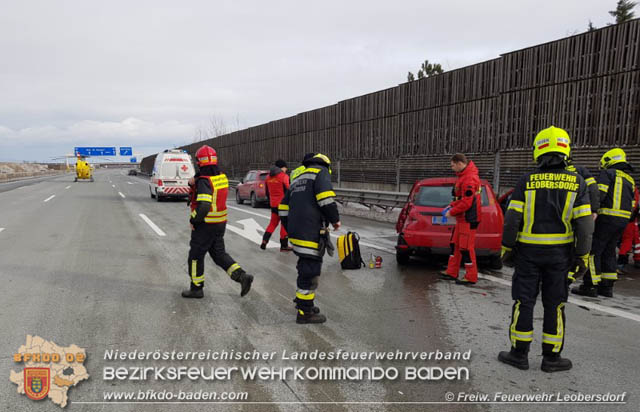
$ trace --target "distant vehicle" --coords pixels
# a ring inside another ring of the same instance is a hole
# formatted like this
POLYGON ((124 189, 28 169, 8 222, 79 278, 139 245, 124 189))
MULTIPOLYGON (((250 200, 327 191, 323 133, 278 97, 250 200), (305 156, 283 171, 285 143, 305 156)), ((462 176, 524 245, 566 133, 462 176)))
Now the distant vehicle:
POLYGON ((137 171, 134 169, 130 169, 128 173, 129 176, 137 176, 137 171))
MULTIPOLYGON (((408 264, 412 255, 449 255, 451 238, 455 225, 455 218, 448 218, 446 223, 442 223, 442 211, 452 200, 452 191, 456 178, 431 178, 421 180, 415 183, 410 193, 407 204, 402 209, 397 222, 396 227, 398 238, 396 249, 396 259, 399 264, 408 264)), ((480 258, 488 258, 491 269, 497 269, 501 267, 500 255, 503 225, 503 212, 497 203, 495 195, 489 183, 485 180, 481 180, 481 220, 476 233, 476 255, 480 258)))
POLYGON ((76 176, 73 182, 77 182, 79 180, 89 180, 90 182, 94 182, 94 179, 92 175, 93 167, 89 164, 84 156, 78 155, 77 157, 75 169, 76 169, 76 176))
POLYGON ((166 150, 157 155, 152 172, 149 185, 150 193, 151 198, 155 198, 159 202, 165 198, 174 197, 179 197, 186 198, 189 194, 188 180, 195 175, 191 157, 186 151, 173 149, 175 150, 166 150))
POLYGON ((269 171, 265 170, 250 170, 244 178, 239 181, 241 182, 236 189, 236 202, 241 205, 245 200, 249 200, 252 207, 257 208, 262 203, 268 201, 265 181, 269 174, 269 171))

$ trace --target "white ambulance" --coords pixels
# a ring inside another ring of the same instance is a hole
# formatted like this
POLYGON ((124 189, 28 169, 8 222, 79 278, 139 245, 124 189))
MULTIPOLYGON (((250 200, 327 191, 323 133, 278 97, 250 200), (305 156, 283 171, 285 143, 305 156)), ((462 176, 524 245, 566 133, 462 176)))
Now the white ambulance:
POLYGON ((187 197, 189 194, 188 180, 195 175, 191 157, 186 151, 174 149, 172 150, 166 150, 158 154, 155 161, 149 185, 151 198, 155 198, 158 201, 171 197, 187 197))

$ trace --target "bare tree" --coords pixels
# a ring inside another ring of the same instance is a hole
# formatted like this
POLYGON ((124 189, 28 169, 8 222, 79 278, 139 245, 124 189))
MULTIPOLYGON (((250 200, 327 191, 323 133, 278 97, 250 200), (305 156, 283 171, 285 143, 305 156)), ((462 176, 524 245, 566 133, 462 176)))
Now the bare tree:
POLYGON ((212 114, 209 119, 207 127, 199 126, 194 130, 193 143, 222 136, 231 133, 235 131, 240 130, 241 126, 240 116, 237 113, 234 119, 234 123, 230 125, 220 115, 212 114))

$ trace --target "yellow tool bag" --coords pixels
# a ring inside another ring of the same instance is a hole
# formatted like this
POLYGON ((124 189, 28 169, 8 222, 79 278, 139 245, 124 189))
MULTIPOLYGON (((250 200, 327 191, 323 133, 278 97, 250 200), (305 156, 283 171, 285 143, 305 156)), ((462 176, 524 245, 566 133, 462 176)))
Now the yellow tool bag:
POLYGON ((362 261, 359 245, 359 235, 355 232, 348 232, 348 233, 337 238, 337 246, 340 262, 342 269, 350 270, 351 269, 359 269, 366 264, 362 261))

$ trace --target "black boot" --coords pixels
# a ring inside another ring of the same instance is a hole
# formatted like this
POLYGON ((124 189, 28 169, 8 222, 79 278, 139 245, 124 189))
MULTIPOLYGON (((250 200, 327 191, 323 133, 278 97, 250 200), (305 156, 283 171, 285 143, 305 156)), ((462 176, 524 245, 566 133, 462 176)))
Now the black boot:
POLYGON ((608 280, 602 280, 598 286, 597 289, 597 294, 602 296, 609 297, 613 297, 613 287, 614 281, 610 280, 606 279, 608 280))
POLYGON ((326 322, 326 316, 319 313, 319 308, 316 312, 313 300, 307 300, 307 301, 298 299, 296 306, 297 312, 297 316, 296 323, 301 324, 318 323, 322 323, 326 322))
POLYGON ((253 280, 253 276, 247 273, 242 269, 236 269, 231 275, 231 279, 241 284, 241 292, 240 296, 242 297, 246 295, 250 290, 253 280))
POLYGON ((318 313, 314 313, 313 311, 306 312, 298 308, 298 312, 296 322, 298 324, 313 324, 322 323, 326 322, 326 316, 322 314, 318 313))
POLYGON ((584 283, 583 284, 577 287, 572 288, 571 291, 574 294, 590 297, 597 297, 598 295, 598 289, 594 286, 590 284, 584 283))
MULTIPOLYGON (((320 311, 319 307, 315 306, 311 306, 310 310, 314 313, 319 313, 320 311)), ((296 308, 300 301, 297 297, 293 299, 293 302, 296 303, 296 308)))
POLYGON ((543 360, 541 364, 541 370, 545 372, 556 372, 570 370, 572 367, 572 363, 569 359, 563 358, 558 354, 543 354, 543 360))
POLYGON ((281 246, 280 251, 282 252, 286 252, 294 250, 289 246, 289 244, 288 237, 284 237, 286 238, 281 239, 281 246))
POLYGON ((265 250, 267 245, 269 242, 272 233, 267 232, 265 231, 262 242, 260 246, 261 250, 265 250))
POLYGON ((184 290, 181 295, 185 298, 194 298, 198 299, 203 298, 203 285, 197 286, 192 283, 190 285, 190 289, 184 290))
POLYGON ((502 362, 515 367, 522 370, 529 370, 528 356, 527 352, 518 350, 513 348, 509 351, 501 351, 498 356, 498 360, 502 362))

